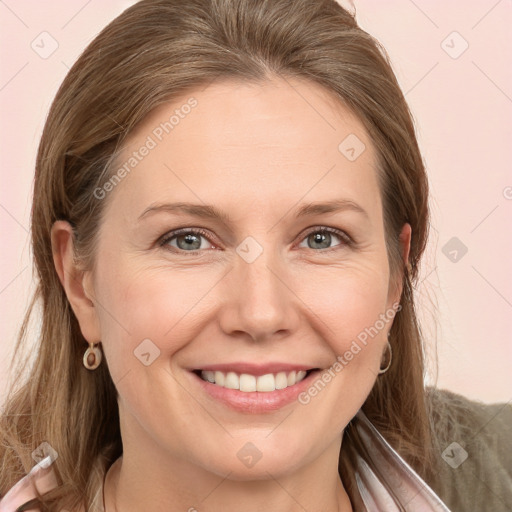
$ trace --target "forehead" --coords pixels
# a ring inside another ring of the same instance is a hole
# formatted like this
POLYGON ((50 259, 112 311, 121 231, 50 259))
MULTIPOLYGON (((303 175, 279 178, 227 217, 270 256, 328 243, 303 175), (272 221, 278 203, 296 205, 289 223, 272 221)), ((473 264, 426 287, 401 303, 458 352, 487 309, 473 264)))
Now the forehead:
POLYGON ((129 171, 112 195, 131 201, 131 206, 139 212, 154 202, 177 200, 222 204, 237 201, 257 207, 288 202, 293 205, 301 199, 313 201, 345 197, 365 204, 365 208, 378 214, 380 203, 373 146, 361 122, 331 93, 319 85, 309 81, 294 79, 276 79, 261 83, 218 82, 186 94, 156 108, 133 131, 116 168, 123 166, 129 171), (142 151, 144 146, 151 149, 142 151))

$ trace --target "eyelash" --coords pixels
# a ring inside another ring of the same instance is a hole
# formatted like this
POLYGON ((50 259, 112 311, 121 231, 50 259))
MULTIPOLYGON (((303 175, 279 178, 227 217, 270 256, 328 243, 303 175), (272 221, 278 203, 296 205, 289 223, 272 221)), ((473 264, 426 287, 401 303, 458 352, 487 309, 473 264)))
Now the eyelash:
MULTIPOLYGON (((159 242, 159 246, 176 254, 184 253, 188 254, 197 255, 204 250, 186 251, 172 247, 172 248, 165 247, 172 239, 182 234, 188 234, 201 235, 214 245, 209 238, 209 234, 206 230, 198 228, 181 228, 167 233, 159 242)), ((345 247, 351 247, 355 246, 354 240, 345 232, 339 229, 322 226, 318 226, 310 229, 301 240, 301 242, 310 235, 314 233, 333 233, 341 239, 342 243, 333 247, 315 251, 313 252, 327 253, 345 247)))

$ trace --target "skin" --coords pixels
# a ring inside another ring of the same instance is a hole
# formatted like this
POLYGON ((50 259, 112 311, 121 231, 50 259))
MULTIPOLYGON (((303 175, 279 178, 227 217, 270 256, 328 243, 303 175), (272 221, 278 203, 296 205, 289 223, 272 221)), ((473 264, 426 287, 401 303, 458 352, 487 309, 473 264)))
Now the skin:
MULTIPOLYGON (((337 471, 343 429, 363 404, 377 378, 392 319, 308 405, 293 402, 280 410, 259 414, 235 412, 208 397, 194 382, 187 368, 232 361, 282 361, 326 368, 349 349, 354 338, 400 300, 402 283, 390 280, 374 148, 360 121, 318 85, 299 80, 272 79, 263 85, 220 82, 156 108, 133 132, 124 156, 141 147, 154 129, 192 96, 199 104, 107 195, 94 270, 82 271, 72 263, 70 225, 58 220, 52 230, 55 265, 86 340, 100 342, 117 391, 124 455, 108 472, 105 487, 106 511, 206 511, 210 512, 255 511, 353 510, 337 471), (176 201, 212 204, 230 215, 232 223, 229 228, 216 220, 161 212, 136 221, 152 203, 176 201), (302 203, 349 198, 366 210, 369 218, 350 210, 296 219, 294 212, 302 203), (197 239, 200 255, 192 255, 176 237, 163 248, 156 243, 160 237, 181 227, 206 229, 210 236, 197 239), (350 134, 356 134, 367 148, 355 161, 349 161, 337 147, 350 134), (314 227, 340 228, 356 240, 356 249, 335 235, 315 247, 314 227), (133 353, 143 339, 149 339, 160 349, 160 356, 146 367, 133 353), (235 250, 250 235, 264 249, 261 255, 249 264, 235 250), (249 441, 263 454, 252 468, 243 465, 236 454, 249 441)), ((404 261, 408 262, 411 228, 405 223, 399 239, 404 261)))

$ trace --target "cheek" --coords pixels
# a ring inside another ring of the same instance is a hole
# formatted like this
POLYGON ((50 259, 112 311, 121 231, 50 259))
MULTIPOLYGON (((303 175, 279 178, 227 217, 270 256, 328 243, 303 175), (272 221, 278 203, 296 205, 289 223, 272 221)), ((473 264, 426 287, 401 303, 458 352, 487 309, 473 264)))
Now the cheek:
POLYGON ((394 311, 388 311, 387 306, 388 284, 386 267, 371 267, 336 270, 324 276, 323 280, 316 279, 316 286, 303 287, 303 295, 310 311, 308 321, 314 328, 316 336, 330 346, 331 356, 327 370, 304 393, 300 398, 301 403, 311 407, 309 415, 313 414, 318 424, 330 424, 334 431, 342 429, 362 405, 375 383, 383 349, 387 339, 387 334, 394 311))
POLYGON ((157 356, 162 355, 166 360, 190 341, 187 337, 187 333, 198 320, 208 300, 206 296, 218 280, 218 276, 205 273, 200 274, 193 269, 172 271, 160 268, 140 270, 125 263, 117 266, 109 271, 98 269, 97 284, 97 298, 104 307, 99 308, 100 326, 103 338, 102 342, 109 361, 109 367, 114 380, 130 369, 140 370, 141 362, 158 361, 157 356), (149 356, 140 357, 149 352, 149 356))
MULTIPOLYGON (((123 407, 143 424, 155 418, 155 411, 166 411, 169 407, 169 403, 181 403, 185 398, 180 395, 181 387, 176 385, 169 363, 172 356, 187 344, 186 327, 192 305, 199 301, 201 291, 190 286, 183 286, 183 279, 167 273, 129 271, 124 272, 119 267, 115 273, 103 279, 99 293, 106 306, 101 315, 100 325, 103 339, 102 344, 111 377, 123 403, 123 407), (167 390, 163 394, 156 390, 167 390)), ((186 429, 186 425, 179 427, 188 417, 172 416, 173 428, 186 429)), ((171 425, 169 417, 166 425, 171 425)), ((154 424, 152 428, 159 430, 154 424)))
POLYGON ((365 350, 360 352, 361 356, 374 350, 378 352, 382 349, 382 342, 369 343, 373 339, 386 339, 386 334, 389 326, 385 316, 387 307, 388 289, 388 275, 386 267, 375 265, 354 269, 333 269, 320 280, 317 275, 315 280, 303 287, 301 296, 306 298, 308 309, 312 312, 311 317, 318 316, 320 321, 315 321, 315 326, 321 330, 321 336, 328 341, 337 356, 350 349, 355 339, 365 350))

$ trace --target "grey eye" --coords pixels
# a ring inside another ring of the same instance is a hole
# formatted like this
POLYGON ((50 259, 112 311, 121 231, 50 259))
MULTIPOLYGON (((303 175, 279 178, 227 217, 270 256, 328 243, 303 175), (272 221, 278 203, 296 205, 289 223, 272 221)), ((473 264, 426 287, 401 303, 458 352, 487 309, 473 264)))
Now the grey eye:
MULTIPOLYGON (((306 246, 302 245, 298 247, 304 247, 312 249, 328 249, 332 247, 333 236, 338 239, 342 240, 341 234, 338 234, 329 230, 321 229, 317 229, 309 233, 304 239, 307 244, 306 246)), ((334 245, 342 245, 340 243, 334 245)))

